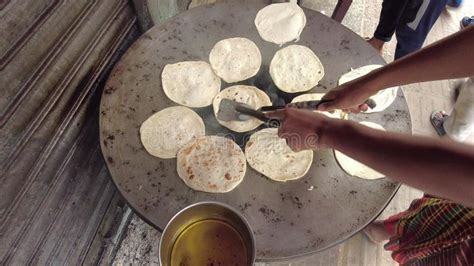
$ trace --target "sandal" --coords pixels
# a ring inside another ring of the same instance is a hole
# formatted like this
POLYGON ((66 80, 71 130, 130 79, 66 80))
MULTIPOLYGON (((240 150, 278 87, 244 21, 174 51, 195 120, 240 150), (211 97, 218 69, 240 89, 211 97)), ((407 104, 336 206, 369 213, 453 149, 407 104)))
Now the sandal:
POLYGON ((446 132, 443 126, 444 121, 448 118, 448 115, 444 112, 446 111, 435 111, 431 113, 430 119, 431 123, 439 136, 441 136, 441 137, 446 135, 446 132))

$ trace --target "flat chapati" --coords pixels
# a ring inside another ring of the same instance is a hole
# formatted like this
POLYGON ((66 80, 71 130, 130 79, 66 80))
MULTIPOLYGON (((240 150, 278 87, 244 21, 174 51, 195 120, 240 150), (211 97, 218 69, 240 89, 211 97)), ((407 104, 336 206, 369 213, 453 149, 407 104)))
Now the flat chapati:
POLYGON ((254 118, 244 121, 222 121, 217 118, 217 113, 219 109, 219 104, 223 98, 230 99, 242 103, 244 103, 256 109, 257 109, 263 106, 271 106, 272 104, 270 99, 266 93, 253 86, 241 85, 237 85, 229 87, 223 90, 214 98, 213 105, 214 113, 216 116, 216 118, 220 124, 236 132, 246 132, 254 129, 263 123, 259 120, 254 118))
MULTIPOLYGON (((387 108, 394 102, 397 96, 398 87, 391 87, 393 88, 388 88, 380 91, 376 94, 370 97, 370 98, 376 102, 376 106, 373 110, 369 108, 365 113, 371 113, 384 111, 387 108)), ((360 77, 365 75, 378 68, 382 67, 382 65, 367 65, 352 70, 349 72, 342 75, 339 80, 338 84, 340 85, 360 77)))
POLYGON ((276 52, 270 64, 270 74, 276 86, 281 90, 288 93, 304 92, 309 90, 318 84, 318 82, 324 77, 324 68, 321 62, 314 52, 307 47, 300 45, 290 45, 276 52))
MULTIPOLYGON (((338 151, 335 149, 335 157, 342 169, 347 173, 352 176, 358 177, 364 179, 369 179, 369 180, 382 178, 386 176, 380 173, 365 165, 338 151)), ((371 122, 364 121, 360 123, 366 126, 376 129, 386 131, 381 125, 371 122)))
POLYGON ((210 53, 209 58, 210 63, 214 72, 226 82, 231 83, 245 80, 256 75, 260 68, 262 60, 261 54, 256 44, 250 40, 245 38, 230 38, 219 41, 215 44, 210 53))
POLYGON ((280 45, 294 40, 298 41, 301 33, 306 23, 306 18, 303 10, 297 5, 296 0, 293 0, 288 3, 278 3, 269 5, 260 10, 257 14, 254 22, 258 32, 263 40, 280 45))
MULTIPOLYGON (((321 100, 322 98, 325 94, 323 93, 310 93, 308 94, 303 94, 296 97, 290 102, 294 103, 299 102, 310 101, 321 100)), ((343 119, 347 119, 348 117, 347 113, 346 113, 341 110, 334 110, 334 113, 319 111, 316 110, 314 111, 325 115, 332 118, 343 119)))
POLYGON ((147 152, 154 156, 161 158, 175 158, 179 149, 184 145, 195 138, 200 137, 205 135, 205 127, 202 118, 192 110, 186 107, 180 106, 174 106, 162 110, 154 114, 142 123, 140 130, 140 135, 141 141, 147 152))
POLYGON ((245 154, 247 161, 252 168, 271 179, 277 181, 284 182, 297 179, 302 177, 308 172, 313 160, 313 151, 308 150, 297 152, 292 151, 290 147, 286 143, 286 141, 278 136, 276 128, 266 128, 257 132, 252 135, 246 144, 245 150, 245 154))
POLYGON ((221 80, 213 71, 211 67, 208 63, 201 61, 185 61, 177 63, 165 65, 162 74, 162 81, 163 89, 167 97, 174 102, 185 106, 194 108, 207 106, 211 104, 213 99, 220 89, 221 85, 221 80))
POLYGON ((188 143, 178 151, 177 162, 177 170, 179 177, 183 180, 186 185, 195 190, 214 193, 222 193, 229 192, 242 182, 246 171, 246 165, 245 156, 241 149, 234 141, 220 136, 203 136, 188 143))

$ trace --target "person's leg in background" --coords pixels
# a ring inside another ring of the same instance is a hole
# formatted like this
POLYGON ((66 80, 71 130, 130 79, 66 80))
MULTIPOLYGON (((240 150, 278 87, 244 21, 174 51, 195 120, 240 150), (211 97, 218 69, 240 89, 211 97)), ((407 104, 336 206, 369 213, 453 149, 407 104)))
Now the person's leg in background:
POLYGON ((474 134, 474 80, 471 78, 462 84, 453 111, 449 116, 442 111, 434 112, 431 117, 431 121, 437 132, 441 136, 447 135, 446 136, 453 140, 461 142, 467 139, 470 135, 474 134))
POLYGON ((405 11, 412 3, 417 1, 421 2, 423 0, 384 0, 382 3, 382 7, 377 27, 374 33, 373 37, 368 40, 368 43, 376 49, 381 54, 385 43, 390 41, 396 29, 401 21, 401 18, 405 15, 405 11))
POLYGON ((420 49, 422 46, 430 30, 445 8, 448 0, 423 0, 421 6, 417 7, 415 18, 407 23, 400 24, 397 28, 395 33, 397 40, 397 44, 395 54, 395 60, 407 55, 420 49))
MULTIPOLYGON (((474 82, 473 78, 471 78, 464 82, 463 82, 458 91, 458 94, 454 108, 450 115, 446 114, 445 111, 434 111, 430 116, 431 123, 439 136, 443 136, 447 135, 450 139, 457 141, 462 142, 471 135, 474 134, 474 82)), ((463 29, 466 27, 474 26, 474 16, 469 17, 465 17, 460 20, 460 28, 463 29)), ((456 8, 462 4, 462 0, 448 0, 447 5, 456 8)))

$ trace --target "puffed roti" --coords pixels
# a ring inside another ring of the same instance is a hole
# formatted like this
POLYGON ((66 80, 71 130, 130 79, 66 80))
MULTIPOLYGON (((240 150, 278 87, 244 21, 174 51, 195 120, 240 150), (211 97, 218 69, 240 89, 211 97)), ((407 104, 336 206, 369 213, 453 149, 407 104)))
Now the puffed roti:
POLYGON ((184 145, 195 138, 200 137, 205 135, 205 126, 200 116, 192 110, 186 107, 180 106, 176 106, 172 107, 166 108, 154 114, 142 123, 140 130, 140 139, 147 152, 154 156, 161 158, 175 158, 178 150, 184 145))
POLYGON ((314 52, 308 47, 300 45, 291 45, 277 51, 271 61, 270 66, 270 74, 276 86, 281 90, 288 93, 304 92, 309 90, 318 84, 324 75, 324 68, 321 62, 314 52))
POLYGON ((228 38, 220 41, 216 43, 210 52, 209 59, 212 68, 216 74, 228 83, 232 83, 248 79, 256 75, 260 68, 262 60, 260 50, 254 42, 245 38, 228 38))
POLYGON ((257 109, 263 106, 271 106, 272 104, 270 99, 266 93, 253 86, 241 85, 236 85, 227 88, 221 91, 214 99, 213 104, 213 108, 216 118, 221 125, 232 130, 236 132, 246 132, 252 130, 256 128, 263 123, 259 120, 255 118, 251 118, 245 121, 222 121, 217 118, 217 113, 219 110, 219 105, 222 99, 224 98, 247 104, 255 109, 257 109))
POLYGON ((286 143, 285 139, 279 137, 277 133, 279 129, 273 128, 266 128, 254 133, 249 139, 245 147, 245 156, 250 166, 258 172, 275 181, 284 182, 301 178, 307 173, 311 166, 313 159, 313 150, 306 150, 298 152, 294 152, 286 143))
POLYGON ((169 64, 165 66, 162 72, 162 80, 163 90, 167 97, 174 102, 185 106, 194 108, 207 106, 211 104, 215 95, 219 92, 221 85, 221 80, 213 71, 211 67, 208 63, 201 61, 184 61, 173 64, 169 64))
POLYGON ((263 40, 280 45, 294 40, 298 41, 301 33, 306 25, 306 17, 302 8, 297 5, 296 0, 293 0, 287 3, 277 3, 266 6, 258 12, 254 21, 256 27, 259 34, 263 40))
MULTIPOLYGON (((340 152, 334 149, 336 159, 339 164, 344 171, 350 175, 364 179, 372 180, 382 178, 386 176, 369 167, 363 164, 340 152)), ((375 129, 386 131, 381 125, 372 122, 364 121, 359 123, 375 129)))

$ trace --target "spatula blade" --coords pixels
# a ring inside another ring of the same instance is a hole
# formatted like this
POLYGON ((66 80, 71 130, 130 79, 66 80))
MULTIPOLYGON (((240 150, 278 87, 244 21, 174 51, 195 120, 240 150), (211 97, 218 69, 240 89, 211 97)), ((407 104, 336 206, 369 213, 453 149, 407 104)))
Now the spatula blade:
POLYGON ((250 119, 251 117, 247 115, 241 113, 236 110, 236 107, 240 105, 250 108, 252 108, 251 107, 245 104, 236 102, 232 100, 223 98, 220 102, 219 107, 217 114, 217 118, 222 121, 246 121, 250 119))

